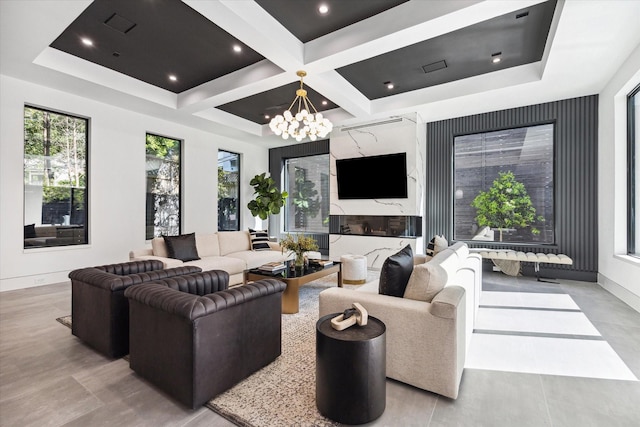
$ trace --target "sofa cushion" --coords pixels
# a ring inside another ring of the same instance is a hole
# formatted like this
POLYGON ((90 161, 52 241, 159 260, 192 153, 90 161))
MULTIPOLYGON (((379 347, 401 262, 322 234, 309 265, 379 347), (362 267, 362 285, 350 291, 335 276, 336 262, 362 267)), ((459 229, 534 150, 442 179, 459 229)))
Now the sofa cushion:
POLYGON ((447 248, 448 246, 448 242, 446 238, 442 235, 435 235, 430 241, 427 246, 426 252, 427 260, 434 256, 439 252, 447 248))
POLYGON ((277 251, 271 250, 269 251, 242 251, 228 254, 226 257, 241 260, 246 264, 246 268, 249 269, 256 268, 264 264, 271 262, 280 262, 286 260, 288 254, 277 251))
POLYGON ((151 241, 152 247, 153 255, 156 256, 167 258, 169 257, 166 244, 163 237, 156 237, 151 241))
POLYGON ((218 239, 217 233, 209 233, 205 234, 196 234, 196 246, 198 254, 201 258, 211 256, 220 256, 219 240, 218 239))
POLYGON ((408 282, 404 295, 405 298, 422 301, 429 302, 443 289, 448 279, 448 275, 445 269, 441 267, 438 263, 429 262, 415 266, 408 282))
POLYGON ((246 251, 251 249, 249 234, 247 231, 227 231, 223 232, 218 232, 218 237, 220 249, 220 255, 224 256, 231 253, 242 251, 246 251))
POLYGON ((225 257, 217 256, 210 256, 197 260, 183 263, 187 266, 191 265, 199 267, 204 271, 213 270, 223 270, 232 275, 242 273, 246 268, 246 263, 242 260, 236 258, 224 256, 225 257))
POLYGON ((413 253, 409 244, 399 252, 387 258, 383 264, 380 275, 379 284, 379 293, 392 296, 403 297, 407 284, 413 269, 413 253))
POLYGON ((200 258, 197 251, 195 237, 195 233, 191 233, 175 236, 163 236, 167 247, 167 251, 170 258, 179 259, 186 262, 187 261, 199 260, 200 258))
POLYGON ((251 242, 251 250, 256 251, 271 250, 271 247, 269 245, 269 236, 267 231, 249 229, 250 236, 251 242))

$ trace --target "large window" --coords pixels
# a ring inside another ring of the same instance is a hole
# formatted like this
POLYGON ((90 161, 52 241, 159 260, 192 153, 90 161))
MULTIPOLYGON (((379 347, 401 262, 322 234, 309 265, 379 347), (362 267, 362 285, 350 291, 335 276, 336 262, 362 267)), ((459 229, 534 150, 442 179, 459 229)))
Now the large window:
POLYGON ((219 150, 218 156, 218 231, 235 231, 240 230, 239 212, 240 196, 239 190, 240 178, 240 154, 219 150))
POLYGON ((539 125, 454 137, 454 240, 480 240, 511 243, 554 244, 554 124, 539 125))
POLYGON ((88 243, 88 196, 87 192, 88 172, 88 119, 28 106, 24 108, 24 248, 76 245, 88 243))
POLYGON ((329 154, 311 156, 287 159, 285 163, 285 174, 284 178, 285 188, 289 195, 285 205, 285 232, 329 233, 329 154))
POLYGON ((180 234, 181 224, 181 205, 180 201, 181 187, 181 141, 179 140, 151 134, 146 134, 146 239, 151 239, 155 237, 176 235, 180 234))
POLYGON ((637 86, 628 97, 628 175, 629 173, 628 186, 628 254, 636 256, 640 256, 640 215, 638 215, 636 207, 640 201, 640 86, 637 86))

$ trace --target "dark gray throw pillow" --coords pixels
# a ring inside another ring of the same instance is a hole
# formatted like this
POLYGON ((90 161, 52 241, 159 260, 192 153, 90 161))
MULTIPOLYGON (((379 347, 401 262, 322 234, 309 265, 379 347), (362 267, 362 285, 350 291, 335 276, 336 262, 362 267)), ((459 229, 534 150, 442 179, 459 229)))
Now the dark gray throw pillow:
POLYGON ((380 275, 379 284, 379 294, 383 294, 398 297, 403 297, 409 279, 413 270, 413 253, 409 244, 399 252, 387 258, 383 264, 380 275))
POLYGON ((197 251, 195 240, 195 233, 186 234, 177 236, 162 236, 167 246, 168 257, 181 260, 184 262, 195 260, 199 260, 200 258, 197 251))
POLYGON ((35 229, 35 224, 24 225, 24 237, 25 239, 30 238, 35 238, 37 237, 35 229))

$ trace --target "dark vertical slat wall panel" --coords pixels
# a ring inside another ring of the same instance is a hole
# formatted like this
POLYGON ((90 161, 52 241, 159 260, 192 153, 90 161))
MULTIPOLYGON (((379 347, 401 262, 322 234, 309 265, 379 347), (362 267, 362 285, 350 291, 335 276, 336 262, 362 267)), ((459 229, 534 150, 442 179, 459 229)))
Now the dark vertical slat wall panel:
MULTIPOLYGON (((281 177, 284 160, 291 158, 303 157, 324 154, 329 154, 329 139, 300 144, 297 144, 269 149, 269 174, 274 180, 278 188, 282 188, 281 177)), ((328 234, 308 234, 318 242, 319 250, 324 254, 328 254, 329 242, 329 235, 328 234)), ((270 235, 281 238, 280 227, 280 220, 279 215, 271 215, 269 218, 269 225, 270 235)))
MULTIPOLYGON (((579 280, 596 281, 598 256, 597 240, 598 236, 597 211, 597 163, 598 95, 588 96, 429 123, 427 124, 426 173, 426 221, 425 240, 436 234, 445 234, 449 239, 453 234, 453 218, 452 214, 453 194, 453 168, 452 149, 454 136, 539 124, 545 122, 555 122, 555 172, 554 176, 555 194, 554 208, 556 228, 555 233, 556 245, 539 245, 507 246, 515 250, 551 253, 565 253, 574 260, 573 266, 560 266, 552 264, 542 264, 543 270, 554 269, 557 277, 572 278, 579 280)), ((469 246, 502 247, 506 245, 484 242, 473 243, 469 246)))

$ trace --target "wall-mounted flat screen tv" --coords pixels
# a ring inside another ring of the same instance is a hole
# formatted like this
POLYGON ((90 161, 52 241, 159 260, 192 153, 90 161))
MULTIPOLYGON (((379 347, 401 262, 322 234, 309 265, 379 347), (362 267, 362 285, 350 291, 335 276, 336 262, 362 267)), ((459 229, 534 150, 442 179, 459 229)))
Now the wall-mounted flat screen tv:
POLYGON ((407 176, 406 153, 396 153, 392 154, 342 159, 336 159, 336 169, 338 193, 338 199, 374 199, 407 198, 407 176))

